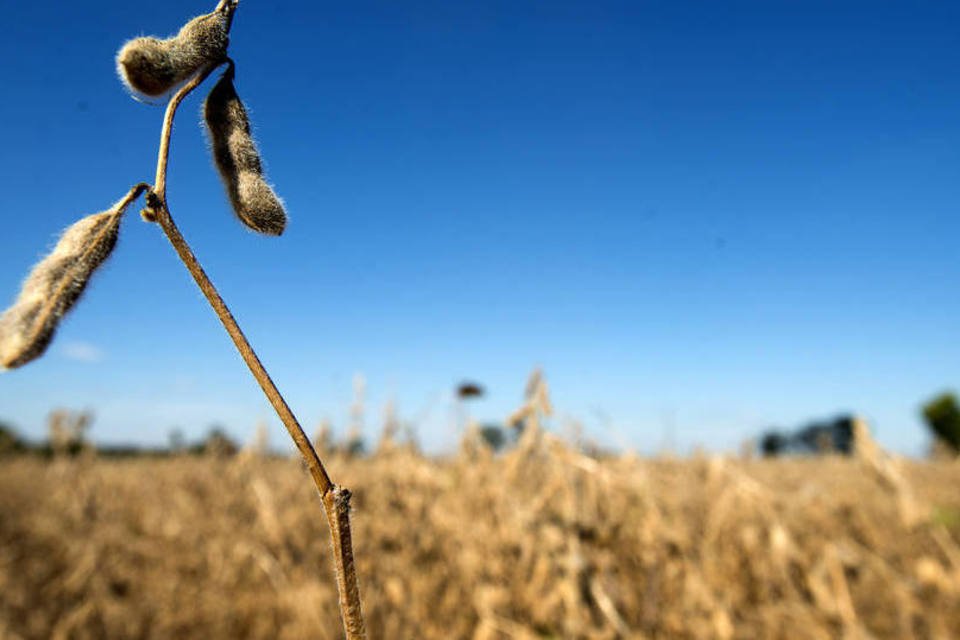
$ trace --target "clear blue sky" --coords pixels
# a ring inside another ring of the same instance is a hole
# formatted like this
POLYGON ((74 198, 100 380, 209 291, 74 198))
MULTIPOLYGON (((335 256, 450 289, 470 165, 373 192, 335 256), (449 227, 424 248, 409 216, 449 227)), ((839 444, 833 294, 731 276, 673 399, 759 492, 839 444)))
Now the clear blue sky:
MULTIPOLYGON (((169 188, 171 210, 309 432, 323 415, 344 423, 355 371, 367 375, 372 424, 386 398, 395 396, 403 418, 426 414, 419 435, 434 450, 453 444, 449 390, 463 377, 480 381, 490 395, 471 409, 480 420, 502 419, 519 401, 526 374, 536 363, 545 367, 559 415, 580 418, 595 439, 651 452, 664 446, 727 449, 770 425, 790 426, 845 410, 869 416, 882 444, 919 454, 927 441, 917 413, 920 402, 942 389, 960 387, 960 119, 960 3, 888 2, 277 2, 242 0, 233 26, 231 52, 271 180, 288 204, 292 222, 280 240, 247 233, 232 217, 199 126, 202 93, 185 102, 175 130, 169 188)), ((7 30, 0 44, 5 99, 0 104, 0 209, 4 224, 0 293, 12 301, 29 266, 72 220, 107 207, 135 182, 152 179, 162 108, 133 101, 116 78, 113 55, 125 39, 142 34, 166 35, 216 2, 6 2, 0 12, 7 30)), ((173 425, 195 438, 217 421, 245 439, 259 418, 269 418, 275 446, 287 437, 160 231, 130 215, 117 250, 42 360, 0 377, 0 417, 38 438, 50 407, 96 409, 95 439, 162 443, 173 425)))

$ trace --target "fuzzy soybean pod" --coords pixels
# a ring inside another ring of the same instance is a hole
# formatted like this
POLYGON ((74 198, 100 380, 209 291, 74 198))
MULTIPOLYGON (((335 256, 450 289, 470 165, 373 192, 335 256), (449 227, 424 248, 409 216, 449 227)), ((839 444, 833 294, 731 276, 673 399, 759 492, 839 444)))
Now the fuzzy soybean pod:
POLYGON ((123 212, 134 197, 134 190, 130 194, 107 211, 84 217, 65 230, 51 253, 35 266, 24 282, 19 296, 11 307, 0 316, 0 370, 20 367, 42 355, 51 341, 62 317, 68 312, 82 295, 92 275, 111 253, 116 244, 123 212))
POLYGON ((265 180, 260 156, 251 134, 248 114, 235 89, 232 65, 215 85, 205 102, 204 113, 215 163, 226 188, 234 212, 245 225, 258 232, 271 235, 280 235, 285 229, 287 218, 283 204, 265 180))
POLYGON ((140 37, 127 42, 117 55, 117 66, 120 76, 131 90, 150 97, 162 96, 207 66, 222 62, 226 57, 230 17, 225 11, 219 10, 193 19, 181 28, 176 36, 163 40, 152 37, 140 37))

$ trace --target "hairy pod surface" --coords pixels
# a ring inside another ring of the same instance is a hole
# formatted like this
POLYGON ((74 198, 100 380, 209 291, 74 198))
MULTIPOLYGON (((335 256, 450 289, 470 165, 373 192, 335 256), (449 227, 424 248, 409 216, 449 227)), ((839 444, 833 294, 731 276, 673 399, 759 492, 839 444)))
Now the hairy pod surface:
POLYGON ((0 370, 19 367, 42 355, 51 341, 62 317, 72 308, 84 291, 92 275, 111 253, 117 241, 123 210, 119 203, 110 210, 83 218, 68 228, 60 238, 52 252, 35 266, 24 282, 19 296, 13 305, 0 318, 0 370))
POLYGON ((283 204, 265 179, 260 155, 251 134, 248 114, 234 87, 232 67, 220 79, 214 87, 205 102, 204 115, 209 134, 214 160, 225 186, 233 209, 238 218, 251 229, 268 235, 280 235, 285 229, 287 218, 283 204))
POLYGON ((117 55, 117 66, 120 76, 131 90, 150 97, 162 96, 192 76, 205 66, 222 62, 226 57, 228 43, 229 17, 222 12, 217 11, 193 19, 183 26, 176 36, 163 40, 152 37, 140 37, 127 42, 117 55))

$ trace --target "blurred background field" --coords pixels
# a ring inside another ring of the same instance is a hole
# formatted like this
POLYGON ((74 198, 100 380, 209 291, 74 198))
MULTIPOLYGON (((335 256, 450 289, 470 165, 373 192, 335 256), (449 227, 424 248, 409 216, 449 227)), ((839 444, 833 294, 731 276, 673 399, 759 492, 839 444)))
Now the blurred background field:
MULTIPOLYGON (((351 455, 347 447, 327 452, 332 475, 354 492, 354 538, 371 638, 811 638, 960 638, 960 463, 954 458, 903 460, 881 451, 858 426, 853 454, 764 458, 751 455, 641 458, 631 454, 607 455, 553 435, 532 422, 513 445, 496 455, 477 428, 466 430, 458 454, 430 458, 388 435, 367 455, 351 455)), ((212 447, 202 454, 109 459, 91 449, 72 455, 8 455, 0 465, 0 638, 337 638, 341 635, 325 524, 317 497, 297 459, 268 454, 255 442, 238 453, 212 447)))
MULTIPOLYGON (((174 137, 169 196, 182 229, 299 417, 312 427, 325 414, 314 440, 336 481, 354 492, 354 540, 371 639, 932 639, 960 638, 960 402, 947 391, 960 381, 960 275, 958 3, 600 2, 241 3, 229 47, 270 176, 290 210, 290 232, 269 242, 238 230, 196 120, 201 95, 186 100, 174 137), (554 414, 542 378, 532 377, 521 409, 504 421, 527 367, 537 361, 548 369, 559 401, 554 414), (466 381, 450 398, 448 384, 467 373, 488 388, 466 381), (390 403, 381 426, 364 411, 390 403)), ((112 261, 44 359, 0 379, 0 640, 135 638, 338 638, 341 634, 323 511, 300 462, 278 448, 277 422, 246 431, 271 411, 155 228, 130 220, 112 261)), ((153 173, 162 107, 134 103, 115 76, 116 50, 128 36, 171 33, 213 2, 79 3, 6 2, 0 12, 10 29, 0 44, 9 99, 0 101, 3 249, 0 253, 0 296, 13 297, 27 268, 58 231, 153 173)))

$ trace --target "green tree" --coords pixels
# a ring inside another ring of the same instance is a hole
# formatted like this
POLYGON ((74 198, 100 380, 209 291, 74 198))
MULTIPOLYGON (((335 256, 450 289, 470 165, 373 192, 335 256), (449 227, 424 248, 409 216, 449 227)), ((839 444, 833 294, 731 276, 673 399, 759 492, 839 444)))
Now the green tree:
POLYGON ((923 408, 923 416, 928 426, 938 439, 950 446, 956 452, 960 452, 960 408, 955 394, 946 392, 937 396, 925 404, 923 408))

